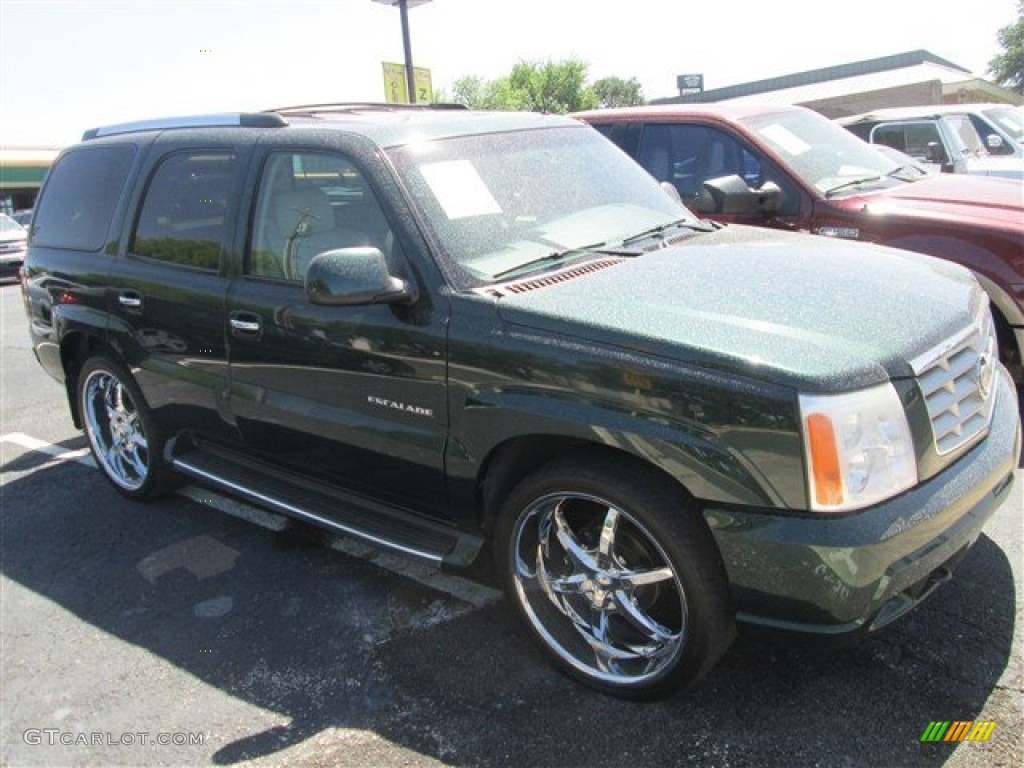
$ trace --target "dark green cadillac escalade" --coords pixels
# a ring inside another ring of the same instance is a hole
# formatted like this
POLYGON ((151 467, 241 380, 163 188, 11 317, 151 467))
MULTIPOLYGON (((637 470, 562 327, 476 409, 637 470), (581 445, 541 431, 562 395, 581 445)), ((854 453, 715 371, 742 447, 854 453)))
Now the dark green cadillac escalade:
POLYGON ((600 690, 635 698, 666 694, 706 672, 729 645, 737 620, 825 635, 879 628, 908 610, 944 580, 1010 491, 1021 440, 1015 390, 997 360, 987 297, 966 269, 898 250, 700 221, 595 130, 563 117, 358 105, 320 105, 113 126, 94 130, 57 160, 40 195, 22 281, 36 356, 47 372, 66 384, 72 418, 85 430, 98 464, 120 493, 150 499, 184 476, 335 531, 455 569, 491 555, 511 601, 539 643, 565 671, 600 690))

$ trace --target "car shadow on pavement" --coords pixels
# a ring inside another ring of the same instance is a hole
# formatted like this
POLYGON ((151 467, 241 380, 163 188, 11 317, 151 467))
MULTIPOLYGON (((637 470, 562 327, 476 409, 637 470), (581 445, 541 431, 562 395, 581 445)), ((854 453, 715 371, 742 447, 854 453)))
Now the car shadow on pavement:
MULTIPOLYGON (((112 637, 155 655, 223 694, 278 714, 275 725, 249 733, 230 730, 212 704, 205 760, 225 766, 263 757, 300 766, 400 762, 393 752, 378 753, 333 734, 358 730, 413 754, 402 759, 466 766, 822 765, 933 766, 959 749, 985 749, 989 744, 922 744, 919 739, 931 720, 973 720, 993 697, 1015 695, 996 686, 1011 656, 1016 598, 1013 574, 1004 551, 983 534, 952 580, 909 616, 857 645, 826 645, 768 632, 744 632, 707 679, 667 702, 631 703, 596 694, 555 672, 521 630, 504 602, 478 609, 366 562, 283 533, 276 534, 178 497, 143 506, 122 500, 94 470, 67 463, 42 467, 4 485, 2 574, 112 637)), ((108 640, 77 681, 39 661, 34 684, 95 691, 96 718, 106 717, 103 702, 120 701, 119 712, 137 705, 138 720, 161 716, 144 708, 150 692, 129 673, 111 677, 102 668, 124 664, 127 646, 108 640)), ((13 616, 7 609, 4 630, 9 654, 32 643, 33 618, 13 616)), ((21 459, 2 471, 31 469, 30 460, 21 459)))

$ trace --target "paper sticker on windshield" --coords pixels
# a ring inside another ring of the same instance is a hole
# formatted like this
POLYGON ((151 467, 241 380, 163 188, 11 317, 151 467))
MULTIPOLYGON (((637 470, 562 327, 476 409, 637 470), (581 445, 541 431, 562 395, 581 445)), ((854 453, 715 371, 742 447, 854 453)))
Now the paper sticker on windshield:
POLYGON ((798 156, 812 148, 805 141, 785 127, 778 124, 773 124, 761 129, 760 133, 764 138, 780 147, 786 152, 793 156, 798 156))
POLYGON ((452 220, 474 216, 501 213, 501 208, 471 162, 467 160, 457 160, 422 165, 419 169, 434 195, 442 207, 447 217, 452 220))

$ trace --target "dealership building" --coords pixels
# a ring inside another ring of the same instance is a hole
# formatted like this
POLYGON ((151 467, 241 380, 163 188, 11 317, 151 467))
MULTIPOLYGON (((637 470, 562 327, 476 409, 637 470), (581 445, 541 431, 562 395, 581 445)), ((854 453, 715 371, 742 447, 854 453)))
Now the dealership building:
POLYGON ((32 208, 41 183, 60 149, 49 147, 15 147, 1 146, 0 151, 0 211, 7 213, 32 208))
POLYGON ((903 53, 708 90, 702 90, 703 77, 698 74, 679 75, 677 81, 680 91, 678 96, 654 99, 651 104, 683 104, 721 102, 751 102, 803 105, 833 119, 888 107, 994 102, 1018 105, 1024 102, 1022 95, 976 76, 967 69, 924 50, 903 53))

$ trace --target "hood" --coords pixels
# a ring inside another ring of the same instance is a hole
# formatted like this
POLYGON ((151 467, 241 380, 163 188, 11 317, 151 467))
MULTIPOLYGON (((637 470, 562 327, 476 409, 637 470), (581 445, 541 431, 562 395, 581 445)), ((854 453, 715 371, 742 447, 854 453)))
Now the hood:
POLYGON ((832 205, 858 211, 865 209, 871 213, 929 218, 949 223, 961 224, 975 228, 979 226, 992 227, 1018 233, 1024 232, 1024 185, 1021 181, 964 175, 944 174, 873 192, 830 201, 832 205))
POLYGON ((27 232, 25 231, 18 232, 13 230, 7 231, 0 231, 0 242, 9 243, 14 243, 27 244, 27 232))
POLYGON ((537 281, 551 284, 500 298, 499 313, 508 323, 773 382, 809 392, 843 391, 913 374, 907 362, 967 327, 987 299, 969 272, 948 262, 883 247, 732 225, 716 233, 694 237, 681 245, 644 254, 563 282, 537 281))

